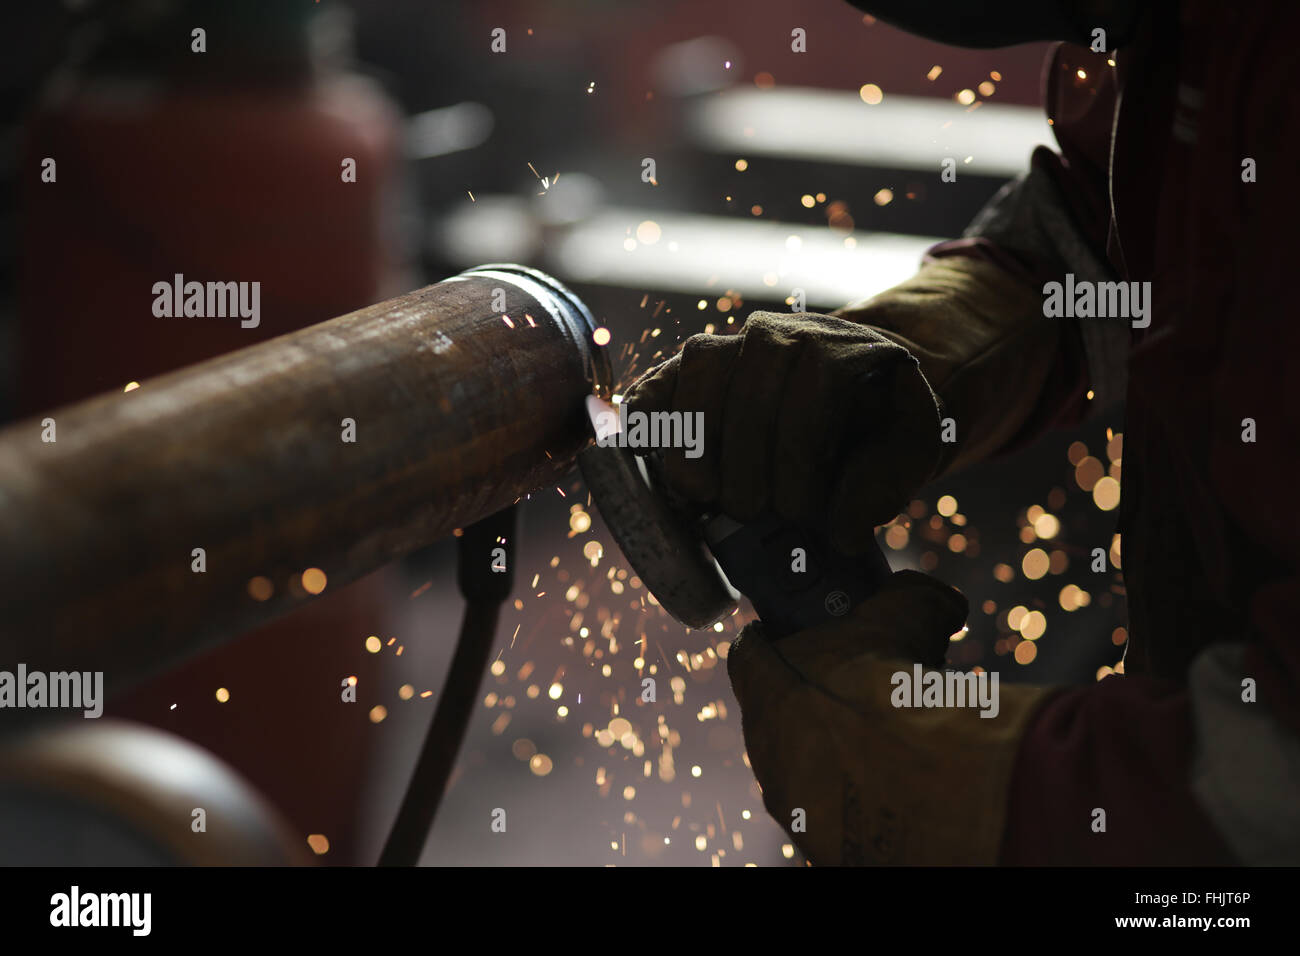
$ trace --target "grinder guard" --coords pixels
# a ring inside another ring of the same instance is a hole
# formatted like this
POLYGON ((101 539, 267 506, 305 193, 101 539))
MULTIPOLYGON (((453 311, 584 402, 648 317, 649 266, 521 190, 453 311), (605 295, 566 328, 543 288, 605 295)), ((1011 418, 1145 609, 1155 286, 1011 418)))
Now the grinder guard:
MULTIPOLYGON (((893 572, 874 540, 862 556, 847 557, 834 548, 825 532, 793 524, 769 512, 744 525, 721 513, 701 513, 673 495, 662 479, 660 452, 639 456, 624 446, 594 443, 579 453, 578 462, 595 504, 629 562, 664 610, 689 628, 706 628, 735 612, 738 606, 736 588, 751 600, 771 640, 841 617, 872 593, 893 572), (800 570, 795 570, 796 549, 801 549, 800 570)), ((594 427, 599 411, 612 409, 594 396, 587 401, 594 427)))

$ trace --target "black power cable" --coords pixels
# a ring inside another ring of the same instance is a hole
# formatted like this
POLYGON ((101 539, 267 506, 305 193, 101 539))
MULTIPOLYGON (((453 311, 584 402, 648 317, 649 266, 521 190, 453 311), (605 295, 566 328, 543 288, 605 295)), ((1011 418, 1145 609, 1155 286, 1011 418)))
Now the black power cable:
POLYGON ((516 509, 513 505, 465 529, 458 541, 458 585, 467 603, 455 653, 410 782, 379 859, 379 866, 416 866, 430 832, 468 726, 495 635, 501 606, 511 593, 513 577, 513 542, 516 524, 516 509))

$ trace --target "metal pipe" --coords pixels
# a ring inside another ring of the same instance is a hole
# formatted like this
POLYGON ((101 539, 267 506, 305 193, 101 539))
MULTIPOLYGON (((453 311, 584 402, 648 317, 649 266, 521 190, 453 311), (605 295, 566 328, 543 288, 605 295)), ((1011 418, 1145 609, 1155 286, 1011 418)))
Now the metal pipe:
POLYGON ((0 431, 0 664, 24 662, 28 669, 102 671, 111 690, 298 606, 320 578, 302 580, 304 569, 320 568, 333 589, 560 480, 589 436, 583 399, 611 387, 607 356, 593 341, 594 321, 579 299, 549 276, 514 265, 482 266, 425 288, 150 381, 128 393, 103 395, 0 431), (202 547, 206 570, 194 570, 202 547))

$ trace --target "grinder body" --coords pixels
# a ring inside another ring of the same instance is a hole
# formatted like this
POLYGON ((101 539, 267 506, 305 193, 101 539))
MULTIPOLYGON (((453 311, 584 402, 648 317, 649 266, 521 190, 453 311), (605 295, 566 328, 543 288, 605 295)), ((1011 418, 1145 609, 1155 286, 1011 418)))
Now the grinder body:
POLYGON ((770 639, 777 639, 843 616, 873 593, 892 572, 882 552, 873 542, 861 556, 849 557, 839 552, 822 530, 785 521, 771 512, 743 525, 722 514, 704 520, 703 532, 710 549, 730 583, 750 600, 770 639))

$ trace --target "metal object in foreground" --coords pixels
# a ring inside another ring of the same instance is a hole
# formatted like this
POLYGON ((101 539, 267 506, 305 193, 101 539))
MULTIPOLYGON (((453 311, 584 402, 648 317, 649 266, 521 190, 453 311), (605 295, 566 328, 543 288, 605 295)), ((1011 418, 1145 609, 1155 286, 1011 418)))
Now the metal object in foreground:
POLYGON ((294 607, 307 597, 300 584, 304 569, 319 568, 334 589, 562 478, 589 437, 583 399, 610 386, 607 359, 592 341, 593 319, 579 300, 553 278, 517 265, 482 266, 434 285, 144 383, 129 393, 104 395, 9 427, 0 434, 0 662, 25 662, 29 669, 101 671, 113 690, 294 607), (191 569, 202 547, 206 571, 191 569))
POLYGON ((280 814, 224 763, 190 742, 157 729, 121 720, 71 721, 26 735, 0 746, 0 866, 94 866, 199 865, 265 866, 296 865, 310 862, 300 841, 280 814))

